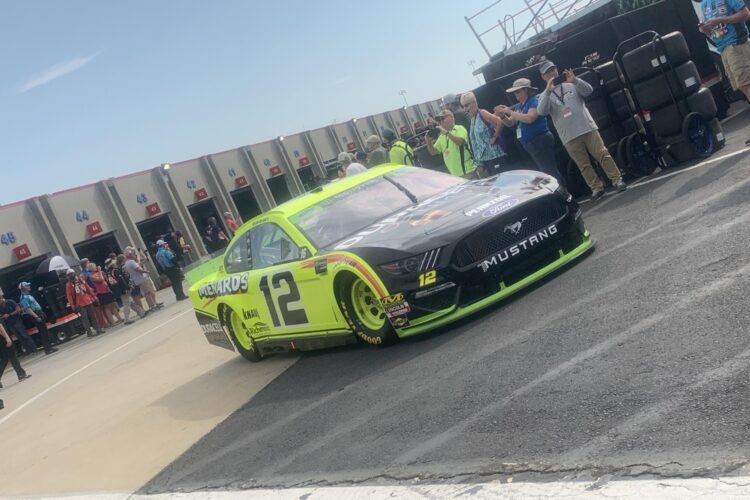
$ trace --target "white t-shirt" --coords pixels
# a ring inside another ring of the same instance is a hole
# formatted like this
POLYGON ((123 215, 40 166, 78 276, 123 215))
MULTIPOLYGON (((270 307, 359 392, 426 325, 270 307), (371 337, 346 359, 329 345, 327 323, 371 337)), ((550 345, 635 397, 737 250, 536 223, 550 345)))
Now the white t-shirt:
POLYGON ((359 163, 355 162, 354 162, 347 166, 346 171, 346 176, 350 176, 355 175, 359 173, 365 172, 367 169, 365 166, 359 163))

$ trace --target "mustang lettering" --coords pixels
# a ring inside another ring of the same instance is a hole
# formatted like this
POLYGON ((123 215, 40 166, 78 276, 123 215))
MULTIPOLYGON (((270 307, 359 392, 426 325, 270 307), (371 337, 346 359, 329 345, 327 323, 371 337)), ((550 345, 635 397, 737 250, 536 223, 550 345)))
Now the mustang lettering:
POLYGON ((481 268, 486 273, 491 266, 495 266, 508 260, 512 257, 519 255, 523 251, 525 251, 558 233, 557 228, 554 224, 547 228, 528 238, 517 243, 510 247, 495 254, 481 262, 476 266, 481 268))

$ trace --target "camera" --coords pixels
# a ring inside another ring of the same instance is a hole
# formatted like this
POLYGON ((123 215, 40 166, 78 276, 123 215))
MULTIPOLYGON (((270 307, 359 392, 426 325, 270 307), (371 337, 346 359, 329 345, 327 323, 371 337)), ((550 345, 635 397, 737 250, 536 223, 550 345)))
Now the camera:
POLYGON ((426 135, 433 139, 437 139, 440 135, 440 131, 436 125, 431 125, 427 127, 426 135))
POLYGON ((556 77, 553 81, 554 85, 559 85, 565 82, 566 81, 566 77, 564 74, 556 77))

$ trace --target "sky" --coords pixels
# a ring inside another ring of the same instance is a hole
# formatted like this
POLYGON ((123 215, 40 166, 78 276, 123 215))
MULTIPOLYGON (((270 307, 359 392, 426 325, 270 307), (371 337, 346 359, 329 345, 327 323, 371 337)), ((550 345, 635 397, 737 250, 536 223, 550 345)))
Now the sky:
MULTIPOLYGON (((162 163, 172 163, 403 106, 402 89, 409 104, 436 99, 447 93, 471 89, 479 85, 467 62, 473 60, 478 68, 488 59, 464 19, 492 3, 488 0, 449 2, 419 0, 367 2, 341 1, 132 0, 126 2, 67 0, 2 0, 0 6, 0 160, 3 174, 0 205, 157 166, 162 163)), ((476 20, 480 29, 502 16, 496 11, 476 20)), ((491 48, 502 50, 502 45, 489 43, 491 48)))

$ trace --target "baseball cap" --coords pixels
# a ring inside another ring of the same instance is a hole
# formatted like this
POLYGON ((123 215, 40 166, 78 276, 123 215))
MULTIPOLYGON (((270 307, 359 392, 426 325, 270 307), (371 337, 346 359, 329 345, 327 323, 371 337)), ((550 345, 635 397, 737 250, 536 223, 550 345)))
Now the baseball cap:
POLYGON ((345 152, 340 152, 342 153, 339 153, 337 158, 339 163, 346 162, 351 162, 352 160, 351 156, 349 153, 345 152))
POLYGON ((28 282, 24 281, 20 283, 18 287, 20 289, 26 288, 30 288, 31 286, 32 285, 28 282))
POLYGON ((535 87, 531 86, 531 81, 526 78, 519 78, 514 81, 512 87, 506 90, 507 93, 512 93, 520 89, 524 88, 528 88, 532 90, 537 90, 535 87))
POLYGON ((384 139, 389 140, 393 140, 397 139, 396 133, 391 129, 389 128, 384 128, 382 132, 384 139))
POLYGON ((381 140, 378 136, 373 134, 366 138, 365 142, 368 143, 379 143, 382 141, 381 140))
POLYGON ((440 121, 443 117, 448 116, 453 116, 453 112, 447 109, 444 109, 435 115, 435 119, 436 121, 440 121))
POLYGON ((544 74, 552 68, 557 66, 556 65, 553 61, 549 60, 547 60, 543 62, 542 63, 539 69, 540 70, 540 74, 544 74))
POLYGON ((68 269, 66 273, 68 275, 74 275, 76 274, 75 270, 71 269, 68 269))
POLYGON ((442 101, 444 105, 458 103, 459 99, 459 98, 456 94, 450 93, 443 96, 442 101))
POLYGON ((167 243, 164 240, 160 239, 158 241, 157 239, 156 245, 159 246, 165 245, 167 243))

